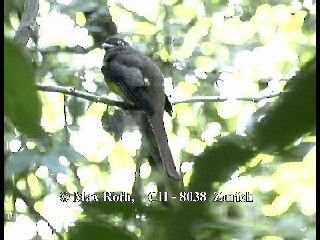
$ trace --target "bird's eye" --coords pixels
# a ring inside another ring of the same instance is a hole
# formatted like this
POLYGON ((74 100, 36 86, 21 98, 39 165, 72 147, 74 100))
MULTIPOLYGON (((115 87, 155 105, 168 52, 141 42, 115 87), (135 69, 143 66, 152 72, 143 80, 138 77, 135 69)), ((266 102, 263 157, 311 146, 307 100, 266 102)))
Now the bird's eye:
POLYGON ((118 40, 117 43, 119 45, 124 45, 124 43, 120 40, 118 40))

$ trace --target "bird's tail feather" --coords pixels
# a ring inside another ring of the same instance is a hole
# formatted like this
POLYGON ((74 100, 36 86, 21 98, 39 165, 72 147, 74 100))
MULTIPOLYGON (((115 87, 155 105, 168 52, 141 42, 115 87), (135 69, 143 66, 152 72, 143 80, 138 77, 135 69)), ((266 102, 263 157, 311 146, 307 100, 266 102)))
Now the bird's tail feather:
POLYGON ((156 137, 164 167, 169 177, 173 179, 174 180, 180 180, 180 176, 176 170, 171 151, 168 144, 167 136, 165 131, 164 124, 162 118, 162 116, 157 116, 155 113, 153 116, 149 116, 148 118, 156 137))

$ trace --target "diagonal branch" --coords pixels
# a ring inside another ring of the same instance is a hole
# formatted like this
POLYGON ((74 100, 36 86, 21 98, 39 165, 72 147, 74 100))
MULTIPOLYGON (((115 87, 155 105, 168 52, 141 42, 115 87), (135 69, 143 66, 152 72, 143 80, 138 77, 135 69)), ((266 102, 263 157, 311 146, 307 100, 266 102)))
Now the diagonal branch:
POLYGON ((24 46, 26 45, 30 37, 34 38, 34 27, 36 23, 36 18, 39 8, 39 1, 37 0, 28 0, 26 4, 26 7, 24 12, 22 16, 21 23, 18 29, 14 38, 18 43, 24 46))
POLYGON ((154 22, 151 21, 145 17, 140 15, 133 11, 128 9, 123 5, 120 3, 115 4, 122 9, 130 13, 137 19, 142 22, 147 22, 153 25, 155 25, 154 22))
POLYGON ((34 203, 33 203, 19 190, 15 188, 16 193, 17 197, 23 200, 28 207, 31 214, 32 213, 34 215, 37 221, 42 220, 46 222, 51 230, 52 230, 52 232, 56 234, 58 238, 59 239, 63 239, 63 237, 50 223, 50 222, 37 211, 34 206, 34 203))

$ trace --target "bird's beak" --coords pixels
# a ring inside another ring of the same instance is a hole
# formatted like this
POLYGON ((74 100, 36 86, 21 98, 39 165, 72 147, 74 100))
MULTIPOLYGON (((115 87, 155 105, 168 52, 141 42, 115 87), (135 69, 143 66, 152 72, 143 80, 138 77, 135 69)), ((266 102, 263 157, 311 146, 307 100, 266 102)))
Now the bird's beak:
POLYGON ((102 47, 107 51, 108 50, 113 47, 115 46, 112 45, 107 43, 103 43, 102 47))

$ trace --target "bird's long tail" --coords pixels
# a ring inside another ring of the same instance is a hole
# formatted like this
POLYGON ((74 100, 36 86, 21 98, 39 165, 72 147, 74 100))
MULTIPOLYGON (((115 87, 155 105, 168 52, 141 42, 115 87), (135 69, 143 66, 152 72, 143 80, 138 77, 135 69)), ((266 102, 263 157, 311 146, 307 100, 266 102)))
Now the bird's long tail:
POLYGON ((162 121, 162 116, 158 116, 155 114, 152 116, 148 116, 149 121, 151 125, 157 140, 160 152, 164 167, 169 177, 176 181, 180 180, 180 176, 176 170, 171 151, 168 144, 168 141, 164 126, 163 119, 162 121))

